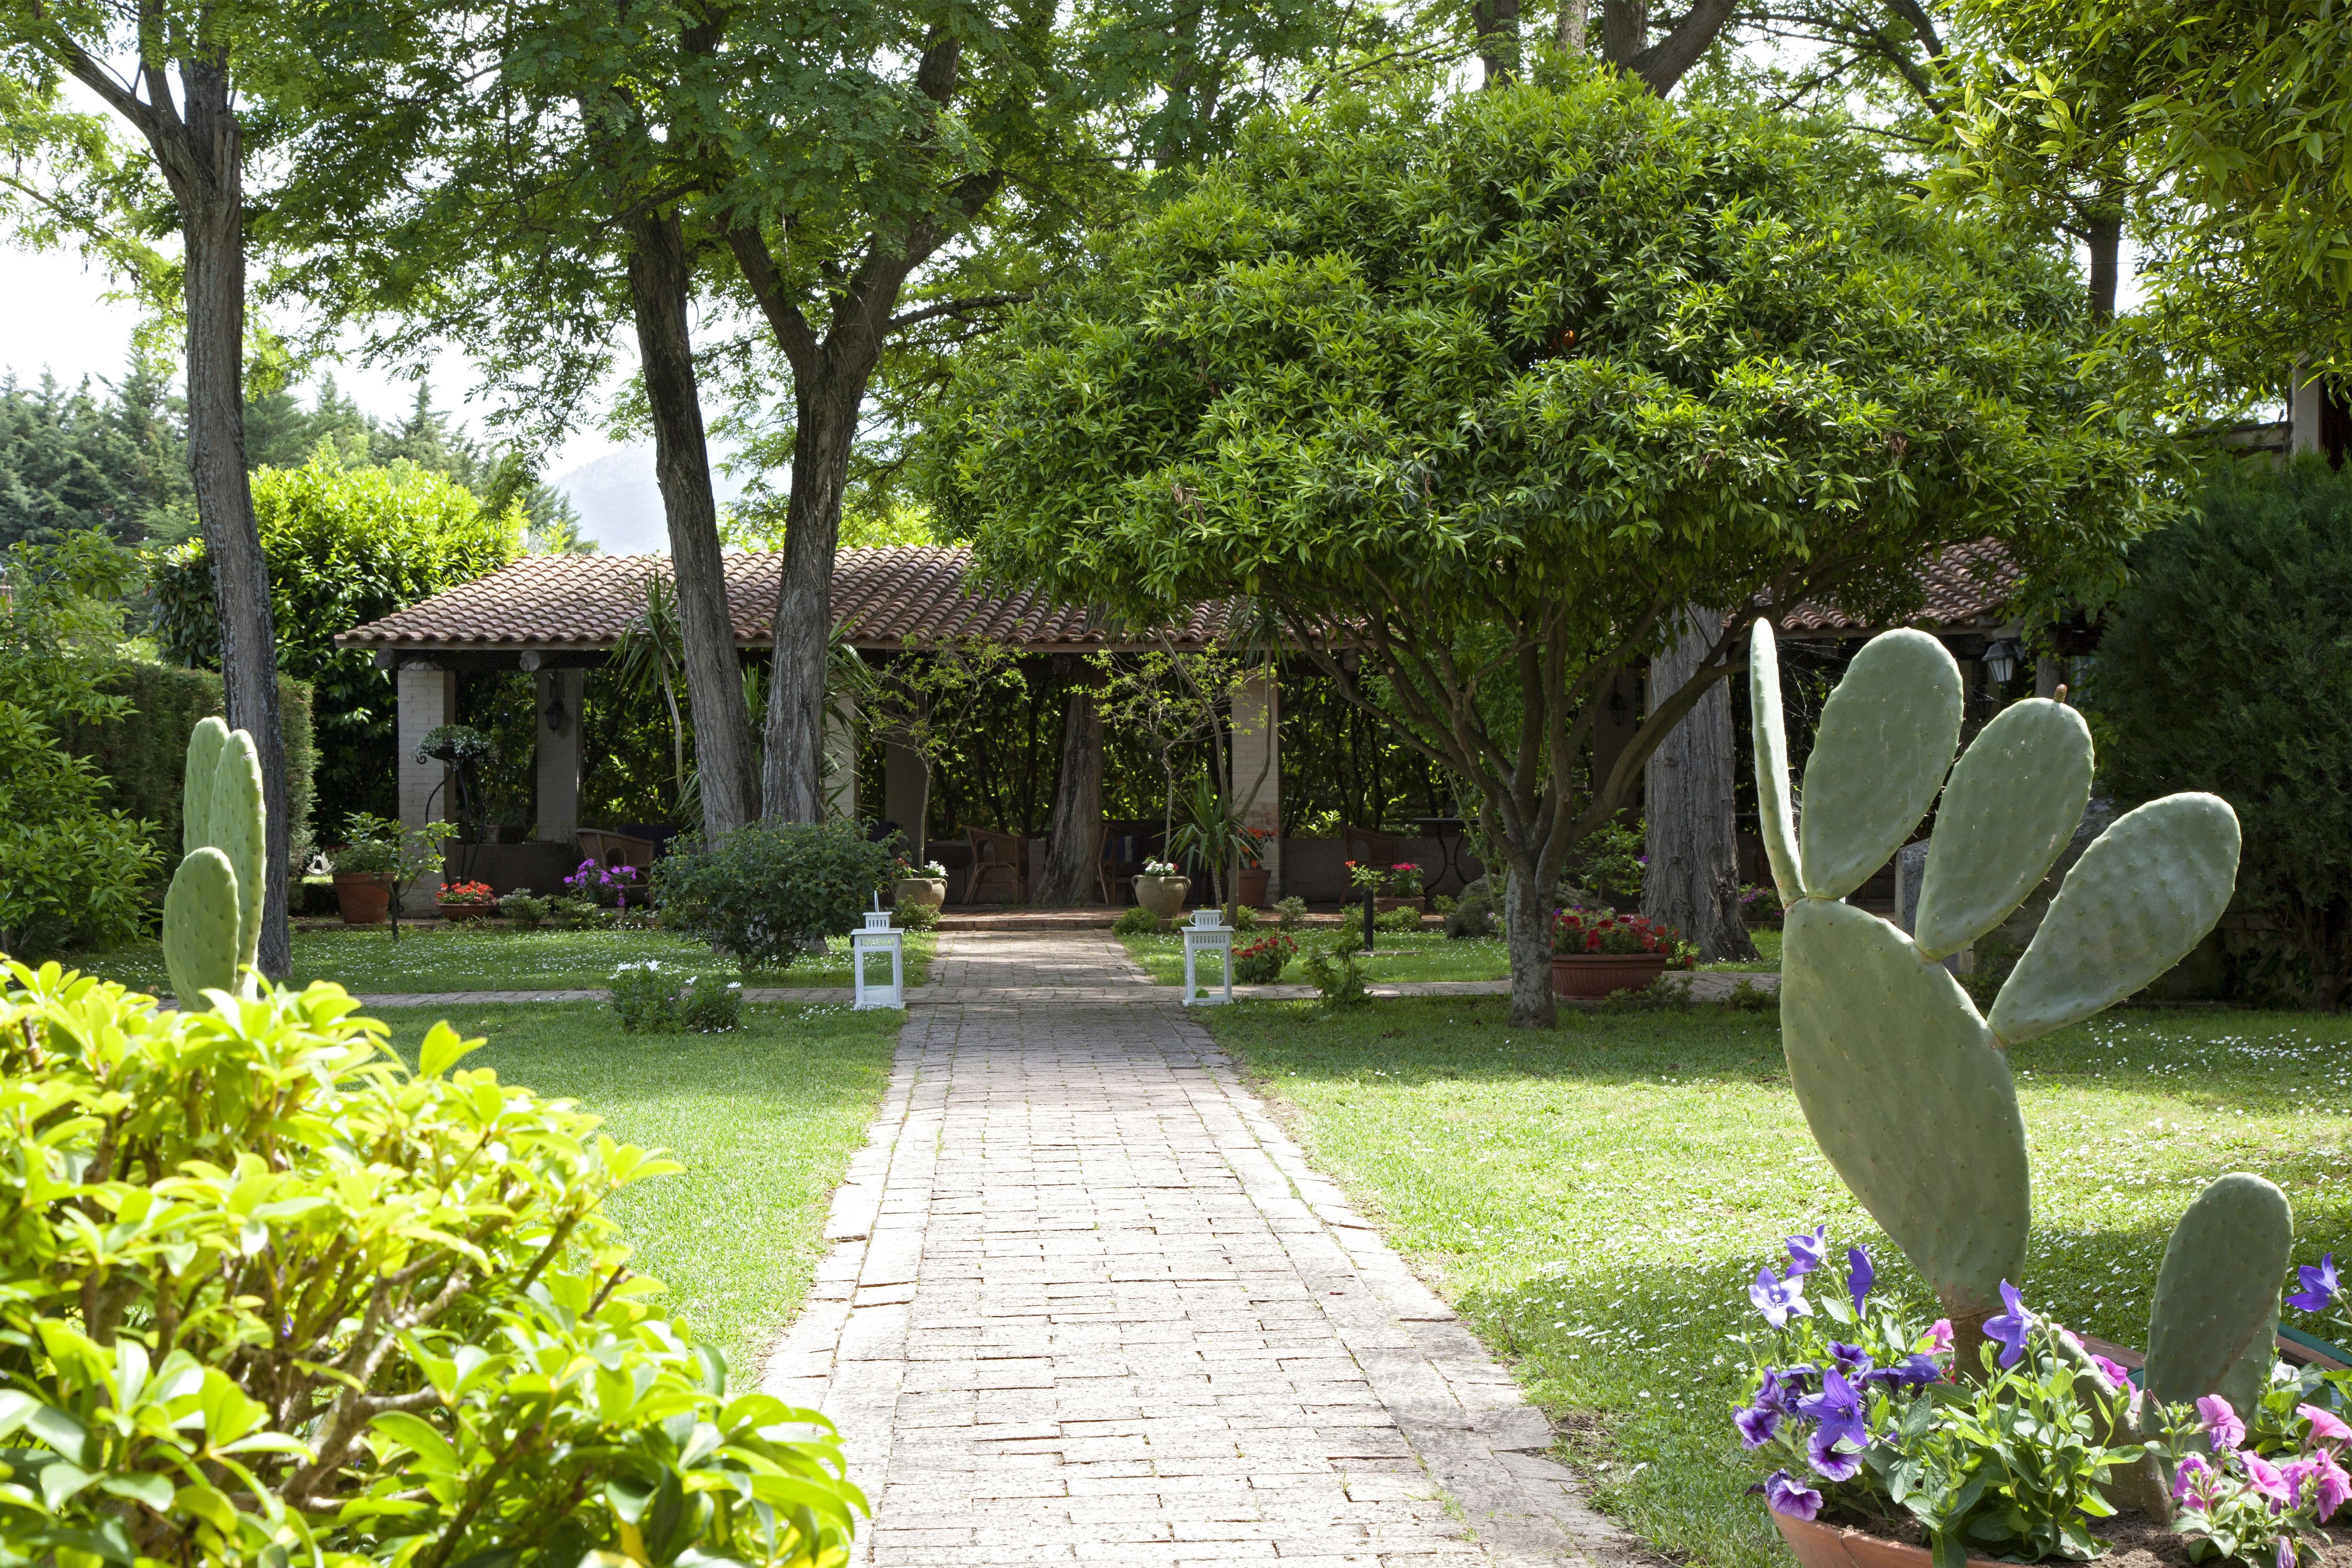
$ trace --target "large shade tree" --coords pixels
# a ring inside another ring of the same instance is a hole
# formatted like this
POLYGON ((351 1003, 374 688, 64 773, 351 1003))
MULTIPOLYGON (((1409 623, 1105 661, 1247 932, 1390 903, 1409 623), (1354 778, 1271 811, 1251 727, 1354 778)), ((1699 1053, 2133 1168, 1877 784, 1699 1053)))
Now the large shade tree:
POLYGON ((1620 808, 1658 741, 1733 668, 1745 616, 1823 595, 1881 616, 1916 604, 1916 566, 1942 543, 1991 536, 2042 581, 2111 565, 2150 503, 2147 447, 2092 408, 2073 357, 2085 337, 2081 287, 2061 257, 1922 211, 1847 142, 1747 111, 1680 112, 1616 75, 1557 60, 1554 79, 1441 101, 1420 90, 1344 98, 1258 122, 1233 158, 1184 199, 1105 242, 1088 267, 971 357, 929 435, 933 499, 992 573, 1154 621, 1193 601, 1249 595, 1356 701, 1388 718, 1413 748, 1466 781, 1506 878, 1515 1019, 1549 1022, 1546 901, 1574 847, 1620 808), (1590 742, 1615 677, 1662 647, 1692 603, 1735 610, 1676 690, 1656 693, 1631 744, 1597 777, 1590 742))

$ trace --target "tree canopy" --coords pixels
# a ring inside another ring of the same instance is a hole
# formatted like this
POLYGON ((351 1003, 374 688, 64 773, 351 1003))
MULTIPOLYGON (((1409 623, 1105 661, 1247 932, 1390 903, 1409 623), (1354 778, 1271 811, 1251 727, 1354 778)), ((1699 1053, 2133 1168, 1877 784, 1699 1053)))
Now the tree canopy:
POLYGON ((1682 605, 1772 606, 1828 595, 1879 617, 1916 608, 1916 568, 1940 544, 1991 537, 2041 584, 2112 582, 2123 546, 2156 503, 2150 447, 2095 407, 2074 359, 2089 335, 2081 286, 2061 254, 1923 210, 1847 140, 1742 110, 1676 110, 1622 79, 1562 60, 1549 79, 1446 100, 1401 88, 1263 118, 1189 195, 1104 241, 1077 273, 971 355, 927 437, 931 493, 944 525, 973 539, 983 570, 1153 621, 1191 602, 1240 595, 1484 797, 1483 827, 1529 889, 1549 886, 1571 847, 1614 811, 1650 749, 1735 658, 1730 630, 1682 693, 1654 695, 1649 718, 1607 778, 1590 778, 1583 757, 1610 677, 1654 648, 1682 605))

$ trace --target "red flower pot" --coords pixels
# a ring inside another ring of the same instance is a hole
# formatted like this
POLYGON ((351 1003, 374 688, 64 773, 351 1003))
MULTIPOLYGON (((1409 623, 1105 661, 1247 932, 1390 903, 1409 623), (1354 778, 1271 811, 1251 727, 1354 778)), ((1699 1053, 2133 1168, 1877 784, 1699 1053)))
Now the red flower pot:
POLYGON ((1555 955, 1551 961, 1552 989, 1557 996, 1579 999, 1600 999, 1620 991, 1640 991, 1652 985, 1667 968, 1668 955, 1662 953, 1609 954, 1605 953, 1555 955))
POLYGON ((440 918, 446 921, 461 921, 485 919, 496 913, 496 904, 477 903, 438 902, 436 907, 440 918))
POLYGON ((392 879, 384 874, 358 872, 336 872, 333 880, 341 918, 349 925, 382 923, 386 920, 392 890, 392 879))
POLYGON ((1237 874, 1236 902, 1262 910, 1266 906, 1270 874, 1265 867, 1244 867, 1237 874))

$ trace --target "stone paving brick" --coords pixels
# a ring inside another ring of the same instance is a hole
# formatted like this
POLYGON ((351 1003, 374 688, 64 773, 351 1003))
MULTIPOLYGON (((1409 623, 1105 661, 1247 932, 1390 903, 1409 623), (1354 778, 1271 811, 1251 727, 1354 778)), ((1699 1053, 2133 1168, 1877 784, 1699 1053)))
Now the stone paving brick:
POLYGON ((835 1420, 875 1512, 852 1561, 876 1568, 1071 1562, 1130 1565, 1262 1561, 1321 1568, 1589 1562, 1615 1540, 1549 1460, 1549 1428, 1444 1307, 1305 1161, 1202 1029, 1099 931, 944 933, 929 985, 913 994, 884 1105, 832 1208, 829 1255, 800 1319, 770 1351, 762 1386, 835 1420))

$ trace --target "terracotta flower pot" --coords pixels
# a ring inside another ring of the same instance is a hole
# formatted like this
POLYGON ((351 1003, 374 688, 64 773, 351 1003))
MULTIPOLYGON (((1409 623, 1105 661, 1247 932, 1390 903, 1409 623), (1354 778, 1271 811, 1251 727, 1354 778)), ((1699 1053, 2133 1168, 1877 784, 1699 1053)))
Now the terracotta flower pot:
POLYGON ((1583 999, 1603 998, 1620 990, 1642 991, 1654 984, 1665 970, 1669 959, 1664 953, 1589 954, 1555 955, 1551 961, 1552 989, 1557 996, 1583 999))
POLYGON ((1266 907, 1269 889, 1269 869, 1262 867, 1246 867, 1240 869, 1237 879, 1236 902, 1261 910, 1266 907))
POLYGON ((462 921, 484 919, 496 913, 496 903, 462 902, 437 902, 438 916, 446 921, 462 921))
POLYGON ((1132 882, 1138 905, 1164 920, 1173 919, 1181 911, 1190 888, 1189 879, 1181 876, 1137 876, 1132 882))
POLYGON ((894 882, 894 901, 899 905, 928 905, 936 909, 943 905, 947 890, 946 879, 913 878, 900 878, 894 882))
POLYGON ((1387 913, 1402 908, 1408 908, 1419 912, 1425 912, 1426 901, 1423 896, 1416 895, 1410 897, 1378 896, 1375 900, 1375 913, 1387 913))
POLYGON ((392 889, 392 879, 388 875, 364 872, 335 872, 333 881, 341 918, 348 924, 373 924, 385 922, 392 889))
MULTIPOLYGON (((1909 1545, 1833 1524, 1799 1519, 1775 1511, 1770 1516, 1803 1568, 1929 1568, 1931 1554, 1926 1547, 1909 1545)), ((1990 1561, 1971 1556, 1967 1560, 1972 1568, 1995 1568, 1990 1561)))

